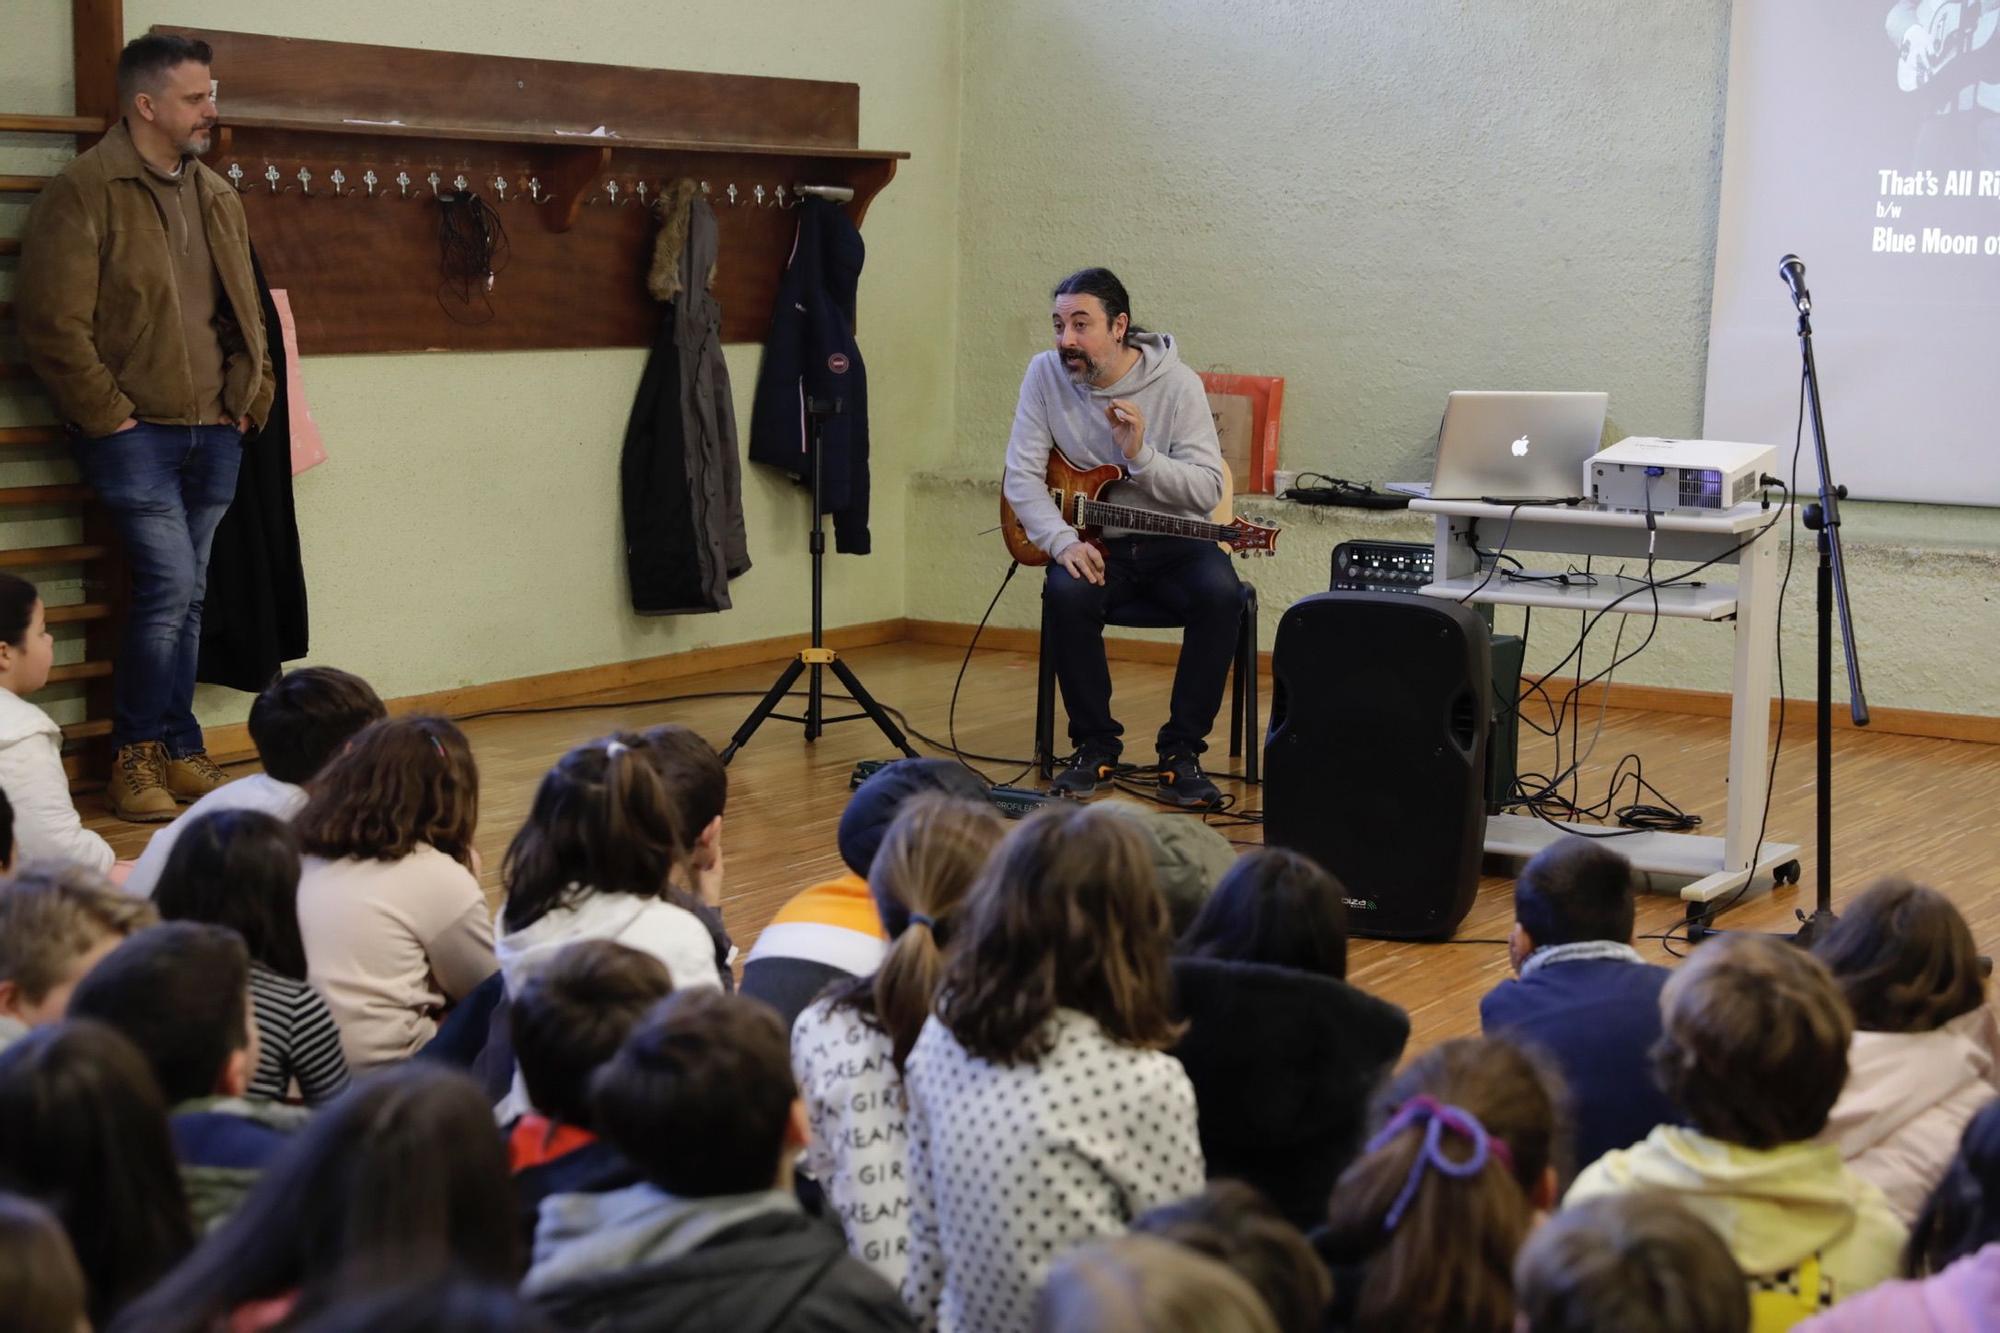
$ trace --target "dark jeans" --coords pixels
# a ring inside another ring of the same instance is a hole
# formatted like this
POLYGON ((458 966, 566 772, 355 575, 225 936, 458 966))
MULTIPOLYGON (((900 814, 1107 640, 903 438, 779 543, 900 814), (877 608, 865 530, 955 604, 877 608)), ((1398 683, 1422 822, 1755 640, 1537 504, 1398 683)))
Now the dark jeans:
POLYGON ((1200 754, 1218 711, 1236 646, 1242 608, 1240 581, 1228 557, 1214 543, 1177 537, 1139 536, 1106 541, 1106 582, 1102 588, 1076 578, 1055 562, 1047 568, 1045 594, 1057 678, 1068 717, 1071 741, 1080 747, 1095 741, 1116 748, 1123 729, 1110 712, 1112 686, 1102 641, 1106 623, 1184 626, 1184 635, 1173 684, 1169 719, 1158 734, 1159 754, 1200 754))
POLYGON ((81 443, 75 451, 82 475, 111 514, 129 562, 132 596, 115 665, 113 746, 161 740, 174 758, 202 750, 205 744, 192 708, 208 558, 216 529, 234 496, 242 453, 242 436, 232 425, 172 426, 143 422, 129 431, 81 443))

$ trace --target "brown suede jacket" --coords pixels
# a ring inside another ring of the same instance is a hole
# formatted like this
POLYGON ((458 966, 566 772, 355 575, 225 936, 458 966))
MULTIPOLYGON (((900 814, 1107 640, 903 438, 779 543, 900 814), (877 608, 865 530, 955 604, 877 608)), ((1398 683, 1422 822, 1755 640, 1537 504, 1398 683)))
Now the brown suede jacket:
MULTIPOLYGON (((144 165, 122 121, 50 181, 29 213, 15 293, 19 333, 31 365, 62 417, 88 439, 110 435, 127 416, 170 424, 200 424, 166 225, 144 177, 144 165)), ((205 230, 224 298, 217 306, 225 358, 225 412, 261 426, 272 402, 275 384, 251 262, 247 224, 240 199, 227 181, 208 167, 192 162, 205 230)))

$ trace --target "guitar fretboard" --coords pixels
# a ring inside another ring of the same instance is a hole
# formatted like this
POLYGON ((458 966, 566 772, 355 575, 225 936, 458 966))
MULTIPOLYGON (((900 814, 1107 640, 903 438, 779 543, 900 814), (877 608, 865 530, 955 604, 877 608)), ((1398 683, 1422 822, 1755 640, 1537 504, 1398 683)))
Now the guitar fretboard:
POLYGON ((1211 541, 1228 542, 1237 537, 1236 530, 1226 526, 1107 502, 1083 500, 1080 507, 1082 525, 1091 527, 1110 526, 1141 532, 1180 536, 1211 541))

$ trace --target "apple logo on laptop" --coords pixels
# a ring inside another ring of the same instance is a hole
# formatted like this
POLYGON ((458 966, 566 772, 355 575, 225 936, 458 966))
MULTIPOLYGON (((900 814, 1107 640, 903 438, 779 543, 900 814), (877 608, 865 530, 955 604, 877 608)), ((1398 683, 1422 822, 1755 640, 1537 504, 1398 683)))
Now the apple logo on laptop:
POLYGON ((1530 439, 1524 435, 1512 442, 1510 447, 1512 455, 1517 458, 1527 456, 1530 449, 1530 439))

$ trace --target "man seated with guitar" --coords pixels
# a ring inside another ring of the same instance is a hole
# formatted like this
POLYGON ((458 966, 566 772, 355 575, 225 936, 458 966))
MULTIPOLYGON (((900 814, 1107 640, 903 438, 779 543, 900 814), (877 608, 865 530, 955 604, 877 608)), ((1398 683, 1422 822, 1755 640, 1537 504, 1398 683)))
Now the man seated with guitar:
POLYGON ((1174 613, 1185 627, 1172 690, 1169 719, 1157 735, 1160 796, 1187 807, 1214 807, 1221 795, 1198 762, 1220 706, 1234 652, 1242 603, 1238 575, 1215 541, 1175 535, 1142 535, 1108 525, 1100 542, 1087 541, 1051 498, 1047 480, 1053 447, 1081 469, 1116 463, 1128 474, 1102 497, 1114 503, 1204 525, 1224 494, 1224 463, 1201 378, 1181 361, 1173 337, 1135 327, 1125 286, 1107 269, 1089 267, 1062 280, 1053 291, 1054 349, 1036 355, 1025 373, 1006 457, 1003 491, 1029 541, 1050 557, 1044 593, 1056 673, 1076 753, 1052 784, 1061 795, 1080 796, 1110 785, 1120 765, 1122 728, 1110 711, 1112 689, 1103 642, 1104 625, 1122 604, 1142 600, 1174 613))

